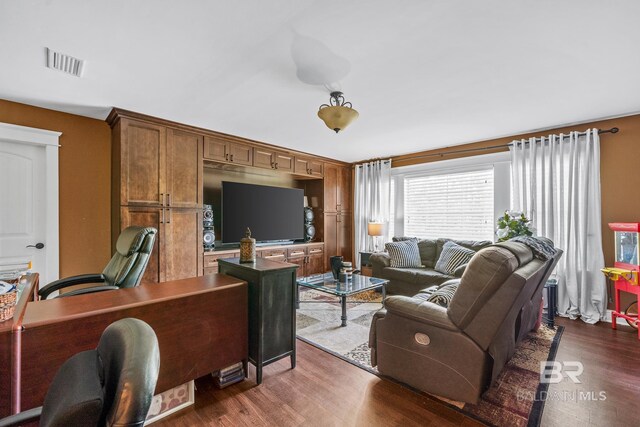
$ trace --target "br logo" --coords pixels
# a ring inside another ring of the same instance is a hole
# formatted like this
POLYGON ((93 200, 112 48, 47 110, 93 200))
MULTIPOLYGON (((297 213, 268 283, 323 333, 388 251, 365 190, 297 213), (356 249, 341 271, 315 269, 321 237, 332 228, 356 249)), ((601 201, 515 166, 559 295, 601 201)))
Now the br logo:
POLYGON ((567 361, 563 362, 553 361, 542 361, 540 364, 540 383, 560 383, 563 379, 563 373, 565 373, 567 377, 575 383, 580 384, 579 376, 583 373, 584 368, 582 363, 577 361, 567 361))

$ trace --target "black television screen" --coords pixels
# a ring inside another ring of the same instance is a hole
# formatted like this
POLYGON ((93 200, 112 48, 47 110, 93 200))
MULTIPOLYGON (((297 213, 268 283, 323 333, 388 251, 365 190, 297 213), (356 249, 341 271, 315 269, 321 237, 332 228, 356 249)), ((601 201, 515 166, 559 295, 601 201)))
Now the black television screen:
POLYGON ((304 190, 222 181, 222 243, 235 243, 245 236, 247 226, 251 229, 252 237, 259 241, 295 240, 304 238, 304 218, 303 214, 304 190))

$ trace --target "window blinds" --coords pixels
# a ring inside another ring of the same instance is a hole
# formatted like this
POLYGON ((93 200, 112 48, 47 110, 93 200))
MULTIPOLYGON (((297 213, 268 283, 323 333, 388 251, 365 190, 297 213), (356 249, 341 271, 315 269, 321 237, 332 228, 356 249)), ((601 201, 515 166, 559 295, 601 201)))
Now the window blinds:
POLYGON ((404 181, 404 235, 425 238, 445 237, 455 239, 484 240, 493 240, 494 232, 494 172, 492 167, 487 169, 452 173, 411 176, 406 177, 404 181))

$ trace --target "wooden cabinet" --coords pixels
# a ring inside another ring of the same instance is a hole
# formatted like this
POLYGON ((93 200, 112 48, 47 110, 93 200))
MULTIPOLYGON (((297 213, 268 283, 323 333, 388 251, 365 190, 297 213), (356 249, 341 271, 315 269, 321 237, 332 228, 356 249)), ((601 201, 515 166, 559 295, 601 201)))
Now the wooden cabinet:
POLYGON ((158 230, 148 265, 143 276, 142 283, 155 283, 199 276, 202 269, 202 215, 201 210, 129 206, 131 207, 121 207, 120 221, 122 229, 132 225, 146 227, 152 227, 158 230))
POLYGON ((114 140, 113 179, 115 186, 119 191, 114 200, 120 200, 119 205, 141 205, 158 206, 162 204, 166 185, 166 128, 143 122, 139 122, 123 119, 114 130, 114 140))
POLYGON ((324 173, 324 164, 318 160, 311 158, 304 157, 300 157, 296 156, 294 166, 294 173, 301 175, 307 175, 313 177, 322 178, 324 173))
POLYGON ((284 152, 275 151, 267 148, 255 147, 253 149, 253 166, 261 168, 277 170, 283 172, 294 172, 294 156, 284 152))
POLYGON ((248 282, 249 330, 249 359, 256 367, 256 383, 261 384, 263 366, 281 359, 290 355, 291 368, 295 368, 296 362, 296 315, 295 310, 296 286, 295 266, 272 261, 262 258, 258 258, 255 263, 241 264, 237 258, 220 261, 220 272, 248 282))
POLYGON ((239 251, 225 251, 223 252, 209 252, 204 254, 204 273, 205 275, 218 273, 219 269, 219 265, 218 260, 239 257, 239 251))
POLYGON ((203 154, 203 135, 141 120, 136 120, 112 113, 109 118, 112 129, 112 244, 114 248, 120 232, 130 225, 155 227, 158 231, 150 260, 142 280, 146 282, 158 282, 198 276, 202 274, 202 252, 203 154))
POLYGON ((234 142, 219 138, 208 136, 204 136, 204 142, 203 159, 228 163, 232 163, 240 165, 253 166, 253 149, 250 145, 234 142))
POLYGON ((165 206, 181 208, 201 208, 203 193, 203 169, 202 164, 203 136, 172 129, 168 129, 167 134, 166 179, 165 206))
POLYGON ((343 256, 345 261, 352 261, 352 219, 351 214, 341 213, 324 213, 324 227, 325 265, 329 266, 329 258, 332 256, 343 256))
POLYGON ((352 208, 352 194, 351 189, 352 177, 351 168, 326 164, 324 171, 324 212, 351 212, 352 208))

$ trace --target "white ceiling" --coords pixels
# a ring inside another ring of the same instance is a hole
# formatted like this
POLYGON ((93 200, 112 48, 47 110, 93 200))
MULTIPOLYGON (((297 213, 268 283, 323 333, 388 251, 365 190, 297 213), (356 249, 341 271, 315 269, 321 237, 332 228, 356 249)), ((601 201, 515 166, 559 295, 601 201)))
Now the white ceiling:
POLYGON ((413 152, 640 111, 640 1, 634 0, 504 0, 500 1, 346 0, 199 0, 109 0, 3 0, 0 4, 0 98, 103 119, 113 106, 347 161, 413 152), (339 135, 325 127, 316 114, 319 105, 329 100, 327 87, 309 84, 325 77, 330 88, 340 88, 360 113, 360 118, 339 135), (82 79, 45 68, 45 46, 88 61, 82 79))

